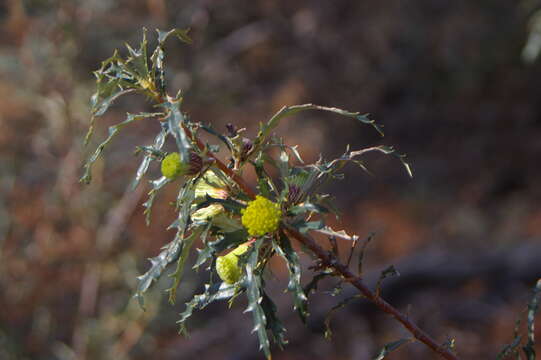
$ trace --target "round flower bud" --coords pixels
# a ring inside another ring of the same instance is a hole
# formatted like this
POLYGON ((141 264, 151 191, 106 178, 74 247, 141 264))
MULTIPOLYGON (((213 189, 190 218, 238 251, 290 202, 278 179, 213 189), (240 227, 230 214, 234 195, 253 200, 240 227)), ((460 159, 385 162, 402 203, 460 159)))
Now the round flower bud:
POLYGON ((162 160, 161 165, 161 169, 162 175, 172 180, 185 173, 187 166, 181 162, 179 153, 175 152, 169 154, 162 160))
POLYGON ((262 196, 258 195, 255 200, 249 202, 247 207, 241 210, 242 216, 242 223, 251 236, 261 236, 267 233, 277 230, 281 217, 281 210, 279 204, 273 202, 267 199, 262 196))
POLYGON ((203 164, 203 162, 200 156, 193 152, 189 153, 189 162, 182 162, 179 153, 175 152, 169 154, 162 160, 161 165, 161 169, 162 175, 169 179, 173 180, 182 175, 194 175, 200 172, 203 164))
POLYGON ((229 284, 233 284, 237 282, 241 277, 242 271, 238 264, 238 257, 243 254, 249 249, 249 245, 245 244, 242 244, 232 251, 226 255, 218 257, 216 263, 216 270, 219 276, 225 283, 229 284))

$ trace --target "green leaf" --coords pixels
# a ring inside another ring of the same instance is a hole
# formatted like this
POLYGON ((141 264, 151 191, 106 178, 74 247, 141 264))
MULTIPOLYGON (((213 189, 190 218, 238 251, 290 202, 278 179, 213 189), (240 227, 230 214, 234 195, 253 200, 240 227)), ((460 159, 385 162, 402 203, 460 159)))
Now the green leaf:
POLYGON ((298 256, 294 249, 293 249, 289 240, 282 230, 280 233, 279 244, 275 241, 272 242, 273 247, 278 254, 286 261, 289 273, 288 291, 292 292, 294 300, 294 307, 297 311, 302 321, 305 323, 308 315, 307 308, 307 298, 301 283, 301 267, 298 256))
POLYGON ((148 199, 142 204, 145 208, 144 212, 146 225, 149 226, 153 203, 160 189, 170 182, 172 181, 164 176, 154 181, 150 181, 151 189, 148 194, 148 199))
POLYGON ((301 105, 285 106, 281 109, 265 124, 260 124, 260 131, 254 143, 254 151, 251 153, 257 153, 259 149, 268 137, 273 129, 277 127, 282 118, 307 110, 318 110, 330 112, 345 116, 354 118, 363 123, 371 125, 383 136, 383 133, 380 126, 368 118, 368 114, 361 114, 358 112, 350 112, 342 109, 311 104, 303 104, 301 105))
POLYGON ((273 199, 273 194, 277 194, 276 188, 273 183, 271 178, 267 173, 264 167, 264 155, 258 157, 252 163, 256 172, 257 177, 258 181, 258 188, 260 193, 265 197, 269 199, 273 199))
MULTIPOLYGON (((150 163, 154 158, 152 153, 146 152, 143 159, 136 172, 136 175, 132 182, 130 186, 133 190, 137 187, 141 180, 148 170, 150 163)), ((167 136, 168 130, 168 126, 166 122, 161 122, 161 129, 157 136, 156 135, 153 145, 149 148, 155 151, 160 151, 163 147, 167 136)))
POLYGON ((167 31, 162 31, 157 29, 158 37, 158 44, 153 52, 151 56, 152 69, 158 90, 162 96, 165 96, 165 76, 164 61, 165 57, 164 48, 164 44, 168 37, 172 35, 176 36, 182 41, 189 44, 191 43, 191 39, 189 38, 188 33, 189 29, 174 29, 167 31))
POLYGON ((175 239, 162 248, 163 249, 158 256, 150 259, 151 265, 150 269, 145 273, 137 278, 138 282, 136 293, 134 296, 138 301, 141 307, 144 309, 144 293, 149 289, 153 282, 157 281, 162 274, 165 268, 171 263, 177 259, 181 247, 180 242, 175 236, 175 239))
POLYGON ((275 305, 269 296, 263 291, 263 296, 261 306, 262 307, 267 320, 267 328, 270 332, 273 338, 274 343, 276 343, 281 348, 288 343, 285 338, 285 334, 286 330, 282 323, 277 316, 277 310, 275 305))
POLYGON ((220 234, 218 235, 218 239, 214 241, 206 243, 206 246, 202 249, 196 250, 199 252, 198 257, 193 267, 195 269, 199 267, 218 253, 237 246, 247 241, 248 237, 248 234, 245 229, 242 229, 237 231, 220 234))
POLYGON ((108 109, 115 100, 122 96, 137 90, 133 88, 128 89, 120 89, 109 96, 103 99, 96 104, 92 109, 92 117, 94 118, 102 116, 108 109))
MULTIPOLYGON (((320 205, 313 203, 309 202, 305 202, 298 205, 291 207, 288 212, 289 213, 293 216, 295 216, 311 212, 312 213, 317 213, 319 214, 324 213, 328 213, 328 209, 320 205)), ((324 229, 321 229, 320 232, 324 232, 324 229)))
POLYGON ((169 293, 169 300, 170 304, 174 305, 176 298, 176 292, 177 290, 183 275, 183 270, 191 248, 195 239, 199 237, 203 231, 202 227, 192 230, 191 234, 185 238, 181 240, 181 245, 180 254, 177 261, 177 266, 175 272, 170 275, 174 280, 172 286, 167 290, 169 293))
POLYGON ((381 145, 383 146, 376 146, 350 152, 349 147, 341 157, 325 163, 321 161, 311 166, 319 172, 319 178, 325 175, 337 177, 336 172, 342 169, 347 162, 352 162, 360 166, 363 170, 368 171, 362 162, 358 161, 356 158, 371 152, 380 152, 386 155, 391 155, 398 158, 406 170, 409 176, 413 177, 411 166, 405 160, 405 155, 397 153, 395 149, 392 147, 381 145))
POLYGON ((175 36, 180 40, 188 44, 192 44, 192 40, 188 34, 190 30, 189 28, 183 29, 182 29, 175 28, 168 31, 162 31, 158 29, 156 30, 158 34, 158 40, 161 46, 162 45, 163 45, 167 39, 171 36, 175 36))
POLYGON ((162 115, 161 113, 149 113, 129 114, 128 112, 126 120, 120 123, 113 126, 109 127, 108 132, 108 136, 97 148, 90 158, 86 162, 84 166, 84 173, 80 180, 82 182, 88 184, 91 180, 91 168, 94 162, 101 156, 104 149, 120 131, 123 127, 135 121, 151 117, 162 115))
POLYGON ((126 48, 128 49, 129 55, 124 64, 130 71, 135 76, 140 79, 150 79, 150 76, 148 64, 147 45, 147 41, 146 34, 147 30, 143 27, 143 39, 138 50, 133 49, 129 44, 126 44, 126 48))
POLYGON ((264 238, 259 238, 252 246, 247 255, 247 261, 245 265, 245 277, 244 282, 246 287, 248 302, 248 306, 245 312, 252 312, 254 325, 253 332, 257 332, 258 340, 259 338, 260 348, 264 353, 268 360, 271 358, 270 345, 266 330, 267 326, 267 319, 264 311, 261 305, 262 299, 263 301, 262 294, 261 274, 256 272, 257 262, 258 262, 259 250, 263 242, 264 238))
POLYGON ((322 229, 324 226, 324 222, 321 220, 314 221, 308 222, 302 220, 291 225, 294 227, 300 232, 304 234, 308 232, 309 231, 322 229))
POLYGON ((182 233, 188 228, 190 217, 194 210, 193 204, 195 199, 195 184, 197 180, 196 178, 190 178, 184 185, 180 190, 177 196, 176 202, 177 206, 178 214, 178 218, 168 229, 175 227, 182 233))
POLYGON ((356 241, 360 238, 356 235, 348 235, 344 230, 336 231, 331 228, 328 226, 325 227, 314 231, 330 236, 338 238, 349 241, 356 241))
POLYGON ((192 315, 194 310, 202 310, 212 302, 222 300, 228 299, 235 295, 239 289, 236 285, 231 285, 221 282, 222 283, 211 284, 205 284, 205 289, 203 293, 198 295, 195 295, 190 302, 186 303, 186 310, 180 314, 180 320, 176 323, 180 323, 180 332, 186 335, 187 333, 185 323, 188 318, 192 315))
POLYGON ((180 110, 180 106, 183 98, 178 97, 174 99, 169 98, 169 99, 160 105, 168 110, 168 114, 166 118, 169 126, 169 131, 173 136, 176 142, 182 162, 189 162, 190 158, 189 153, 192 146, 187 134, 186 133, 182 124, 185 124, 187 120, 180 110))
POLYGON ((403 345, 415 341, 415 339, 413 338, 404 338, 406 339, 401 339, 387 344, 383 347, 378 355, 374 360, 383 360, 387 355, 396 350, 403 345))
POLYGON ((180 252, 183 248, 183 242, 185 239, 185 234, 188 228, 191 206, 194 200, 194 179, 190 179, 180 190, 176 201, 182 204, 176 220, 167 229, 176 228, 177 230, 174 238, 170 243, 164 247, 162 252, 156 257, 151 259, 151 268, 144 274, 138 277, 139 283, 135 297, 137 298, 142 307, 144 303, 143 294, 147 291, 154 281, 158 279, 162 274, 167 265, 178 259, 180 252))

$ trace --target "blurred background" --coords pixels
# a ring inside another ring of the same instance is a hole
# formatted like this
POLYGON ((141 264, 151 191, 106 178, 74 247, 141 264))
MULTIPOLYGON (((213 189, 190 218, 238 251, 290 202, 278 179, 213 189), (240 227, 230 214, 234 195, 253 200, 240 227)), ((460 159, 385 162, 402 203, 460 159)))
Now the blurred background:
MULTIPOLYGON (((187 273, 176 306, 169 306, 163 294, 168 282, 159 283, 148 296, 144 313, 132 299, 137 277, 174 234, 164 230, 175 215, 168 204, 175 194, 172 188, 155 205, 152 226, 145 227, 141 204, 148 189, 142 186, 133 193, 125 190, 139 161, 133 155, 134 145, 149 144, 159 126, 151 121, 126 129, 106 151, 106 160, 97 163, 91 186, 79 185, 82 164, 90 149, 81 145, 89 120, 89 99, 95 82, 91 72, 124 43, 139 44, 143 28, 192 27, 193 46, 168 41, 169 91, 184 90, 186 111, 197 121, 210 122, 221 131, 228 122, 247 127, 248 135, 255 136, 258 122, 266 120, 282 106, 309 102, 369 113, 386 127, 383 140, 369 127, 335 116, 310 111, 284 122, 277 131, 290 144, 299 144, 305 160, 341 155, 347 143, 356 148, 382 143, 395 145, 412 163, 415 178, 409 179, 397 160, 375 155, 367 159, 373 177, 353 168, 347 170, 347 179, 328 188, 344 213, 338 226, 363 237, 374 231, 377 235, 368 248, 364 271, 369 283, 374 284, 381 270, 393 263, 402 276, 385 281, 383 295, 404 311, 441 342, 453 338, 463 359, 491 359, 512 337, 516 319, 520 318, 541 270, 541 106, 540 97, 541 65, 536 59, 534 14, 541 6, 537 1, 324 1, 241 1, 93 0, 77 1, 43 0, 2 0, 0 8, 0 359, 262 359, 243 301, 228 311, 226 304, 215 304, 190 319, 191 338, 178 336, 176 321, 190 295, 201 290, 206 273, 187 273)), ((371 359, 385 343, 409 336, 400 325, 363 300, 355 301, 336 313, 332 321, 333 341, 323 339, 325 315, 331 307, 355 291, 347 288, 331 297, 332 283, 323 284, 322 292, 312 296, 308 326, 304 328, 292 310, 279 266, 271 289, 288 332, 289 347, 274 350, 274 359, 371 359)), ((132 97, 118 102, 98 123, 95 139, 103 139, 109 126, 122 120, 126 112, 150 109, 147 99, 132 97)), ((388 356, 392 359, 436 359, 424 345, 413 343, 388 356)))

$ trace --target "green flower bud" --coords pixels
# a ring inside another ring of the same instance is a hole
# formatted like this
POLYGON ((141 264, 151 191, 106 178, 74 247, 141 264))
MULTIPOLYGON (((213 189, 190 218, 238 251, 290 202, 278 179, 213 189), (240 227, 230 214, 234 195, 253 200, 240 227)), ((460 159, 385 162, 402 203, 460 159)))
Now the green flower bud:
POLYGON ((162 175, 172 180, 177 178, 178 176, 182 175, 186 172, 187 166, 186 164, 181 162, 179 153, 175 152, 169 154, 162 160, 161 165, 161 169, 162 175))
POLYGON ((190 158, 188 162, 182 162, 179 153, 175 152, 169 154, 162 160, 161 165, 161 169, 162 175, 169 179, 173 180, 177 178, 182 175, 194 175, 200 172, 203 164, 203 162, 200 156, 193 152, 190 153, 190 158))
POLYGON ((238 257, 246 252, 249 248, 249 244, 242 244, 232 251, 226 255, 218 257, 216 263, 216 270, 219 276, 225 283, 229 284, 233 284, 239 281, 242 275, 242 271, 238 264, 238 257))

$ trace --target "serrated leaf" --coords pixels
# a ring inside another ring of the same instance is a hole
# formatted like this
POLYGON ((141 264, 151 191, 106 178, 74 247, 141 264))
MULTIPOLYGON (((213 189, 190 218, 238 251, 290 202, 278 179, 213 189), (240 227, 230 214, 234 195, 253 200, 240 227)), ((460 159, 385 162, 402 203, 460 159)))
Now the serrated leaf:
POLYGON ((405 344, 415 341, 415 339, 411 338, 404 338, 406 339, 401 339, 387 344, 383 347, 378 355, 374 360, 383 360, 386 356, 392 352, 397 350, 400 347, 405 344))
POLYGON ((162 250, 158 256, 150 259, 151 265, 150 269, 145 273, 137 278, 138 282, 136 293, 134 296, 138 301, 140 306, 144 309, 144 293, 149 289, 153 282, 157 281, 162 274, 165 268, 171 263, 177 259, 180 248, 180 243, 175 236, 175 239, 162 248, 162 250))
POLYGON ((158 34, 158 40, 161 45, 163 45, 166 40, 171 36, 175 36, 182 41, 188 44, 192 44, 192 40, 188 34, 190 30, 189 28, 183 29, 173 28, 175 29, 172 29, 167 31, 163 31, 158 29, 156 30, 158 34))
POLYGON ((135 296, 142 307, 144 303, 143 295, 148 289, 162 274, 167 265, 178 259, 182 247, 182 243, 185 238, 185 234, 188 228, 189 218, 191 213, 190 209, 194 199, 194 179, 190 179, 180 190, 177 198, 182 201, 182 206, 175 221, 168 229, 173 228, 177 229, 174 239, 169 244, 164 247, 162 252, 157 257, 150 259, 151 263, 151 268, 144 274, 138 277, 139 282, 135 296))
POLYGON ((289 273, 289 277, 288 290, 293 294, 294 302, 294 307, 297 311, 301 320, 305 323, 308 315, 307 308, 307 298, 301 283, 301 267, 298 256, 294 249, 293 249, 289 240, 281 230, 280 233, 279 243, 273 240, 272 244, 274 249, 285 261, 287 265, 289 273))
POLYGON ((80 181, 88 184, 91 180, 91 168, 94 162, 102 155, 103 151, 106 147, 112 140, 120 131, 123 127, 135 121, 150 117, 158 116, 162 113, 149 113, 129 114, 128 112, 126 120, 120 123, 113 126, 109 127, 108 132, 108 136, 103 142, 99 144, 95 151, 86 162, 84 166, 84 175, 82 176, 80 181))
POLYGON ((183 125, 187 120, 180 110, 180 106, 183 98, 178 97, 174 99, 170 98, 160 105, 168 110, 168 114, 166 118, 169 126, 169 132, 173 135, 180 155, 181 161, 187 163, 190 158, 189 153, 192 146, 188 136, 185 131, 183 125))
POLYGON ((261 304, 267 320, 267 328, 270 332, 272 336, 274 342, 281 348, 288 343, 285 338, 285 334, 286 330, 282 323, 277 316, 277 310, 275 305, 270 297, 263 291, 263 298, 261 304))
POLYGON ((325 227, 314 231, 330 236, 335 237, 349 241, 357 241, 359 237, 356 235, 348 235, 344 230, 336 231, 331 228, 328 226, 325 227))
POLYGON ((372 125, 383 137, 383 133, 380 126, 373 120, 369 119, 367 114, 361 114, 358 112, 350 112, 342 109, 330 107, 321 106, 313 104, 303 104, 301 105, 285 106, 281 109, 265 124, 260 124, 260 131, 254 143, 254 149, 253 153, 257 153, 259 149, 268 137, 273 129, 277 127, 281 119, 306 110, 318 110, 330 112, 345 116, 354 118, 363 123, 372 125))
POLYGON ((245 229, 242 229, 237 231, 220 234, 218 235, 218 239, 214 241, 206 243, 206 246, 202 249, 198 250, 199 254, 197 259, 193 267, 194 269, 199 267, 218 253, 237 246, 247 241, 248 237, 248 234, 245 229))
POLYGON ((188 33, 189 29, 174 29, 167 31, 162 31, 157 28, 158 38, 158 44, 152 54, 150 59, 152 63, 152 69, 158 90, 163 97, 165 94, 165 77, 164 60, 165 56, 164 49, 164 44, 168 37, 172 35, 177 36, 181 40, 187 43, 191 43, 191 39, 189 38, 188 33))
POLYGON ((128 50, 129 55, 124 64, 137 78, 142 79, 150 79, 150 76, 148 64, 147 45, 147 41, 146 34, 147 30, 143 27, 143 38, 141 43, 139 49, 135 50, 128 44, 125 45, 128 50))
POLYGON ((200 227, 196 229, 193 229, 191 234, 181 240, 181 247, 179 256, 177 260, 177 266, 174 273, 169 275, 174 279, 171 287, 167 290, 169 293, 169 300, 170 304, 174 305, 176 298, 176 292, 178 288, 183 275, 183 272, 187 258, 188 258, 190 250, 194 242, 202 233, 204 229, 200 227))
MULTIPOLYGON (((148 170, 150 163, 153 159, 153 154, 146 152, 143 159, 137 170, 135 177, 131 183, 130 187, 133 189, 137 187, 141 180, 148 170)), ((150 148, 155 151, 160 151, 163 147, 167 136, 168 130, 168 126, 166 122, 161 122, 161 130, 155 138, 153 144, 150 148)))
POLYGON ((184 185, 180 190, 177 196, 177 201, 176 201, 178 212, 178 217, 176 221, 169 228, 176 227, 182 234, 188 227, 190 217, 193 212, 195 208, 193 206, 195 199, 195 184, 197 180, 196 178, 190 178, 184 185))
POLYGON ((156 180, 150 181, 151 189, 148 194, 148 199, 142 204, 145 208, 144 212, 146 225, 149 226, 153 203, 160 189, 161 189, 167 184, 172 181, 164 176, 156 180))
POLYGON ((187 334, 185 323, 188 318, 192 315, 194 310, 201 310, 213 302, 216 301, 228 299, 235 295, 239 290, 237 286, 227 284, 223 282, 210 285, 205 283, 205 289, 203 293, 198 295, 195 295, 190 302, 186 303, 186 309, 180 315, 180 320, 176 322, 180 324, 180 333, 187 334))
POLYGON ((264 353, 268 360, 271 358, 270 345, 266 330, 267 326, 267 320, 263 309, 261 305, 262 300, 261 281, 261 274, 256 273, 256 270, 259 253, 260 248, 264 238, 260 238, 253 243, 247 255, 247 260, 244 267, 245 273, 244 283, 246 287, 248 302, 248 306, 246 311, 252 312, 254 325, 253 331, 257 333, 260 345, 260 348, 264 353))
POLYGON ((341 157, 328 162, 319 161, 311 167, 319 172, 319 177, 328 176, 342 178, 338 175, 336 173, 344 167, 347 162, 352 162, 360 166, 363 170, 368 171, 362 162, 358 161, 357 158, 371 152, 380 152, 386 155, 391 155, 397 157, 404 167, 410 177, 413 177, 411 166, 405 160, 405 155, 397 153, 393 147, 383 145, 381 146, 376 146, 350 152, 349 147, 341 157))

